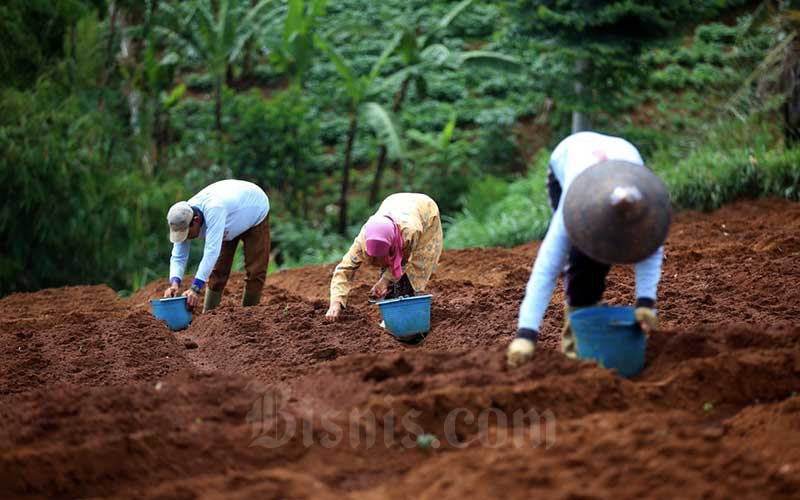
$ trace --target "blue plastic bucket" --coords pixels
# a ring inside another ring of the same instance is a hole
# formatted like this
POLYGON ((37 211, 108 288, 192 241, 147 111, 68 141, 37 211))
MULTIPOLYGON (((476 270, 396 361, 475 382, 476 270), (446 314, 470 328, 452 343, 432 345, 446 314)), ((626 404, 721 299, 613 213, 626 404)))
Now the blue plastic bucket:
POLYGON ((403 337, 428 332, 430 329, 430 315, 431 295, 423 295, 425 296, 406 297, 382 301, 378 303, 386 327, 390 332, 399 337, 403 337))
POLYGON ((635 319, 633 307, 605 306, 598 306, 578 310, 571 314, 569 318, 576 340, 578 358, 596 360, 603 367, 616 370, 620 374, 626 377, 633 377, 643 369, 645 360, 646 338, 635 319))
POLYGON ((152 306, 154 316, 158 319, 165 320, 170 329, 175 330, 181 330, 187 327, 191 321, 191 313, 187 308, 186 299, 185 295, 180 297, 163 299, 150 301, 152 306))

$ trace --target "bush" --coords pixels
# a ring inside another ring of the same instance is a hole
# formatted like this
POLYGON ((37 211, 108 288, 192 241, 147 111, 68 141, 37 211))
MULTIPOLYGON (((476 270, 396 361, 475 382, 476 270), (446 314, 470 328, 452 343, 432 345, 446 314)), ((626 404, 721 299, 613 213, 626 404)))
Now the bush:
POLYGON ((722 44, 732 44, 736 41, 739 31, 736 27, 731 27, 718 23, 711 23, 713 24, 702 25, 698 27, 695 33, 697 39, 706 42, 714 42, 722 44))
POLYGON ((475 119, 479 126, 478 137, 478 161, 488 172, 501 173, 512 171, 520 167, 520 159, 516 137, 513 132, 513 127, 516 122, 516 115, 512 109, 504 107, 481 111, 475 119))
POLYGON ((164 213, 169 204, 183 196, 182 188, 174 182, 163 182, 145 176, 129 159, 141 157, 135 150, 126 151, 124 145, 114 148, 115 136, 121 127, 113 115, 99 112, 94 107, 84 108, 78 96, 63 96, 59 86, 43 79, 29 92, 6 91, 0 94, 0 187, 5 202, 0 210, 0 237, 4 242, 0 265, 0 294, 70 284, 105 282, 117 288, 129 286, 145 269, 158 269, 166 273, 168 251, 163 244, 165 240, 164 213))
POLYGON ((215 83, 213 75, 206 73, 197 73, 193 74, 190 74, 185 77, 185 83, 189 89, 200 92, 209 92, 213 90, 215 86, 215 83))
POLYGON ((260 64, 254 67, 252 75, 259 83, 259 84, 269 86, 278 84, 282 80, 283 76, 272 64, 260 64))
POLYGON ((318 123, 308 98, 295 89, 273 94, 270 100, 264 99, 256 89, 248 93, 236 95, 229 100, 227 110, 228 120, 226 131, 230 139, 224 149, 224 163, 231 171, 233 176, 250 180, 260 185, 271 194, 278 195, 284 201, 289 212, 297 214, 310 208, 313 203, 312 189, 322 173, 314 161, 320 148, 318 140, 318 123))
POLYGON ((656 71, 650 76, 653 86, 665 88, 680 89, 686 86, 690 78, 689 72, 681 66, 676 64, 670 64, 662 69, 656 71))
POLYGON ((345 238, 337 233, 310 226, 307 220, 286 218, 271 220, 273 248, 277 250, 282 267, 293 267, 324 262, 332 262, 340 260, 352 243, 352 239, 345 238))
POLYGON ((778 148, 757 152, 750 148, 720 149, 707 147, 692 153, 683 160, 671 165, 658 162, 653 166, 668 185, 674 206, 681 209, 711 210, 742 197, 776 196, 793 200, 800 200, 800 151, 778 148))
POLYGON ((546 174, 549 154, 543 153, 536 157, 527 176, 508 183, 496 178, 490 177, 473 185, 464 199, 464 209, 454 217, 446 217, 445 248, 463 248, 473 246, 511 246, 544 237, 552 215, 546 191, 546 174))
POLYGON ((715 84, 716 83, 721 84, 724 80, 724 75, 722 71, 712 65, 705 63, 700 63, 692 70, 690 78, 693 85, 700 88, 715 84))

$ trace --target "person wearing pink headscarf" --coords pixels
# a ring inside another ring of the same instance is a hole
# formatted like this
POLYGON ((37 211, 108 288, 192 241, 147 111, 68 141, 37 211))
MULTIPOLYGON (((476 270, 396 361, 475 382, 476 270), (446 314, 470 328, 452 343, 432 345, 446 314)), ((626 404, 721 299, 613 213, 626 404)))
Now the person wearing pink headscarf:
POLYGON ((333 271, 330 290, 330 305, 325 318, 335 321, 346 306, 348 295, 352 288, 356 271, 363 262, 380 268, 380 277, 370 291, 370 299, 383 299, 412 294, 423 291, 437 265, 441 254, 443 235, 438 206, 429 196, 417 193, 396 193, 386 198, 376 213, 367 220, 347 253, 333 271))

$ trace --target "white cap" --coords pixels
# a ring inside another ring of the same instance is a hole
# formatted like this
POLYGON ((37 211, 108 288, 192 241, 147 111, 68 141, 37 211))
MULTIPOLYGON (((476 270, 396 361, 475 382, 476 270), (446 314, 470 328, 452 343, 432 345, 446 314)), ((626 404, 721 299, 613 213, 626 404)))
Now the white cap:
POLYGON ((190 204, 185 201, 181 201, 172 205, 167 214, 167 219, 170 229, 170 241, 173 243, 179 243, 185 241, 188 236, 189 230, 194 214, 193 210, 190 204))

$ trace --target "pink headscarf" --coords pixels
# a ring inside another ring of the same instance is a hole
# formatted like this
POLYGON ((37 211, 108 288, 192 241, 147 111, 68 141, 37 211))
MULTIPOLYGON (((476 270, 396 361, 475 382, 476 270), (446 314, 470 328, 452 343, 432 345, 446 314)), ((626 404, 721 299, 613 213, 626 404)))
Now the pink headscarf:
POLYGON ((365 224, 366 250, 367 254, 372 257, 384 257, 387 265, 391 270, 394 277, 398 279, 402 276, 403 242, 401 231, 389 214, 371 216, 365 224))

